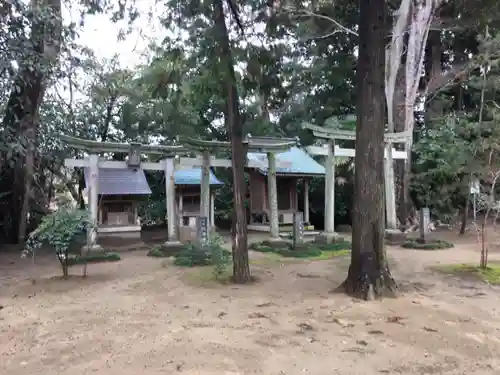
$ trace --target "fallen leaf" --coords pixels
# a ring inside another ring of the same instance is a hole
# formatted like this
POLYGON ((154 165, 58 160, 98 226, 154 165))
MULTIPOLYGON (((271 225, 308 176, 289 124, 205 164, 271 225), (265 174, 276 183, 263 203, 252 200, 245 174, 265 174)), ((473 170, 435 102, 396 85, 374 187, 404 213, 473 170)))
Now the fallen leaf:
POLYGON ((340 319, 335 317, 336 318, 332 318, 331 322, 335 323, 345 328, 355 327, 354 326, 354 324, 346 322, 340 319))
POLYGON ((404 319, 404 318, 400 316, 391 316, 387 318, 387 322, 390 323, 392 323, 404 325, 404 323, 400 321, 404 319))
POLYGON ((274 303, 270 302, 267 302, 259 304, 255 305, 258 307, 267 307, 275 305, 274 303))
POLYGON ((311 331, 315 329, 310 324, 306 323, 301 323, 297 325, 301 328, 301 329, 307 331, 311 331))
POLYGON ((428 332, 438 332, 438 330, 433 328, 427 327, 423 327, 424 330, 428 332))
POLYGON ((259 312, 254 312, 256 313, 252 313, 248 314, 248 317, 251 319, 265 318, 269 318, 268 316, 264 314, 259 312))
POLYGON ((296 275, 301 278, 320 278, 321 276, 322 275, 313 274, 297 273, 296 275))

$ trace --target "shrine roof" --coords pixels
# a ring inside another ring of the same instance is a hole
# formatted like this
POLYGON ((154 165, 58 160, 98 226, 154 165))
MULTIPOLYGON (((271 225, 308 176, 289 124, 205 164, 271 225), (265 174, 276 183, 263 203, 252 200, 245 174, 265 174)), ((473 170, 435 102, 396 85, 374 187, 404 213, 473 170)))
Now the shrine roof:
MULTIPOLYGON (((201 168, 187 168, 185 169, 179 169, 174 172, 175 184, 178 185, 201 185, 201 168)), ((217 178, 211 170, 210 173, 210 185, 221 185, 224 183, 217 179, 217 178)))
MULTIPOLYGON (((99 195, 150 195, 151 191, 144 172, 141 168, 136 170, 128 168, 121 169, 99 168, 99 195)), ((201 168, 188 168, 174 171, 175 185, 201 185, 201 168)), ((210 185, 220 185, 224 184, 210 171, 210 185)), ((86 186, 89 186, 89 169, 85 167, 84 172, 86 186)))
MULTIPOLYGON (((320 176, 325 175, 325 167, 318 162, 304 150, 298 147, 291 147, 287 152, 276 153, 276 157, 277 173, 280 175, 313 175, 320 176)), ((257 169, 263 174, 267 174, 267 155, 264 153, 257 153, 249 152, 247 155, 248 160, 262 162, 262 167, 257 169)))
MULTIPOLYGON (((137 169, 137 170, 129 168, 119 169, 99 168, 99 176, 98 195, 150 195, 151 191, 145 175, 143 169, 137 169)), ((87 187, 90 186, 89 181, 89 168, 84 168, 85 183, 87 187)))

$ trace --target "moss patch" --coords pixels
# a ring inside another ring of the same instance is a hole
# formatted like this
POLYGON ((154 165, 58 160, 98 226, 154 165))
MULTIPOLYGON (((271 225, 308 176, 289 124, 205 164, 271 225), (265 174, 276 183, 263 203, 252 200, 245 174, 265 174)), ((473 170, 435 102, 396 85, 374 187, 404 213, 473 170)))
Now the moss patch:
POLYGON ((491 263, 488 267, 482 268, 478 266, 467 264, 462 264, 448 265, 437 267, 436 269, 441 272, 458 276, 471 276, 477 279, 482 280, 491 284, 500 285, 500 263, 491 263))
POLYGON ((447 241, 441 240, 433 240, 424 242, 418 239, 413 240, 408 240, 401 246, 408 249, 429 250, 437 250, 453 248, 455 246, 447 241))
POLYGON ((72 257, 68 258, 68 264, 69 266, 82 264, 87 263, 91 263, 112 262, 121 260, 120 254, 114 253, 106 253, 96 252, 94 253, 90 253, 87 255, 79 255, 72 257))
POLYGON ((262 241, 264 242, 251 244, 250 247, 252 250, 264 253, 270 253, 289 258, 302 258, 322 260, 323 259, 330 259, 336 256, 342 256, 350 253, 351 244, 347 242, 331 243, 333 244, 311 242, 300 245, 294 248, 291 243, 283 242, 278 242, 262 241))

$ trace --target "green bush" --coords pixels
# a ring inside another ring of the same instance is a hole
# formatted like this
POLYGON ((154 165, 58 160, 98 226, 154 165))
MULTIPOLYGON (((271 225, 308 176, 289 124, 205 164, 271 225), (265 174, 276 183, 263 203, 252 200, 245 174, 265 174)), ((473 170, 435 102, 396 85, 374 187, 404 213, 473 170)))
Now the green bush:
POLYGON ((37 229, 30 233, 26 241, 24 255, 30 253, 35 254, 35 250, 40 248, 44 245, 52 249, 56 254, 61 266, 64 278, 68 278, 69 255, 72 253, 77 253, 85 243, 86 233, 89 230, 95 230, 95 225, 89 216, 87 211, 64 207, 55 212, 44 217, 37 229))
POLYGON ((441 240, 433 240, 424 242, 424 241, 418 239, 414 240, 409 240, 405 242, 401 247, 409 249, 426 250, 436 250, 453 248, 455 246, 447 241, 441 240))
POLYGON ((191 243, 184 245, 182 249, 175 256, 174 264, 183 267, 189 267, 213 265, 214 267, 214 274, 219 275, 223 273, 231 257, 231 253, 221 247, 222 242, 220 237, 212 233, 209 243, 205 246, 195 243, 191 243))
POLYGON ((291 243, 283 242, 262 241, 261 243, 254 243, 250 245, 250 249, 264 253, 274 253, 284 257, 305 258, 313 258, 321 256, 325 252, 333 252, 343 250, 351 249, 351 244, 348 242, 332 243, 334 244, 319 243, 311 242, 298 245, 294 248, 291 243))
POLYGON ((173 256, 175 256, 183 249, 179 247, 169 247, 162 245, 157 245, 152 248, 147 252, 147 256, 161 258, 167 258, 173 256))
POLYGON ((100 253, 94 252, 96 253, 90 253, 86 255, 81 255, 73 257, 68 257, 68 266, 89 263, 112 262, 121 260, 120 254, 114 253, 100 253))

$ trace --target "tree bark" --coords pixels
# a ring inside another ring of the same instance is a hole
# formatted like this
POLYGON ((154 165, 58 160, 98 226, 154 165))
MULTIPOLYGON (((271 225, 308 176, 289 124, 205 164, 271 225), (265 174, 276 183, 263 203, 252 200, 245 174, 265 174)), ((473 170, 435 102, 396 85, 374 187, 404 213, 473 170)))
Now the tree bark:
POLYGON ((227 99, 225 115, 225 124, 229 134, 231 145, 233 180, 233 219, 232 242, 233 270, 233 280, 237 283, 247 283, 251 281, 249 265, 247 241, 247 226, 245 210, 245 169, 246 149, 243 145, 243 129, 239 109, 238 95, 235 75, 227 28, 225 22, 225 18, 222 0, 213 0, 214 12, 214 20, 215 28, 219 49, 221 70, 224 74, 223 81, 223 91, 227 99))
POLYGON ((31 35, 32 50, 27 51, 25 60, 21 62, 23 66, 14 81, 13 88, 9 96, 3 121, 7 142, 13 145, 21 145, 26 151, 19 151, 15 146, 0 157, 2 165, 0 179, 6 181, 6 185, 0 186, 0 191, 11 191, 11 198, 6 212, 0 213, 10 219, 7 236, 14 242, 18 243, 23 241, 25 236, 27 215, 30 210, 30 200, 34 166, 34 147, 37 135, 37 120, 38 110, 43 97, 46 72, 57 59, 60 49, 61 27, 61 0, 36 0, 32 2, 35 15, 32 26, 31 35))
POLYGON ((365 299, 371 299, 385 295, 389 292, 393 295, 396 290, 396 284, 390 273, 384 247, 384 233, 385 227, 384 212, 385 208, 384 189, 384 172, 383 168, 384 158, 385 103, 384 86, 385 62, 385 40, 387 33, 385 0, 360 0, 359 42, 359 50, 357 70, 357 113, 353 226, 351 261, 347 278, 342 285, 346 292, 365 299))
MULTIPOLYGON (((401 226, 407 226, 409 207, 411 200, 409 194, 409 181, 407 167, 407 161, 403 159, 396 159, 394 162, 394 177, 397 208, 397 218, 401 226)), ((393 114, 394 124, 394 128, 396 132, 402 132, 406 130, 406 113, 405 109, 406 91, 406 86, 404 65, 399 68, 396 80, 396 84, 394 94, 393 114)), ((407 42, 407 38, 405 38, 405 47, 407 42)), ((402 59, 404 63, 404 57, 402 59)))

